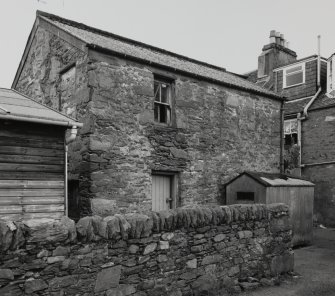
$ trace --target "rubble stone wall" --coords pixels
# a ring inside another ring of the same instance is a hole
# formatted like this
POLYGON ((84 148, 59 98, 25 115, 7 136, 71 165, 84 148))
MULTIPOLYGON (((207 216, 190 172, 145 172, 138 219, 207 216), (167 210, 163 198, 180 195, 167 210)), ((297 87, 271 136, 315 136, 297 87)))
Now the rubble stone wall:
POLYGON ((281 102, 272 99, 193 78, 116 57, 107 57, 97 53, 91 53, 91 63, 88 69, 88 84, 91 90, 91 101, 90 110, 92 118, 90 142, 88 149, 90 156, 90 187, 86 196, 92 199, 93 211, 100 198, 109 199, 111 207, 114 203, 117 207, 124 208, 135 204, 151 209, 152 183, 152 175, 155 171, 175 173, 178 177, 178 196, 177 205, 198 204, 224 204, 223 184, 242 171, 247 170, 278 172, 280 157, 280 110, 281 102), (171 79, 172 97, 172 121, 170 125, 159 124, 154 121, 154 80, 157 74, 171 79))
POLYGON ((80 219, 77 224, 65 217, 60 221, 28 221, 24 223, 0 222, 0 295, 97 295, 101 296, 124 295, 142 296, 151 295, 206 295, 226 291, 231 292, 251 289, 258 286, 271 284, 271 278, 293 270, 293 253, 291 249, 291 228, 287 206, 280 204, 270 205, 239 205, 208 208, 204 207, 182 208, 175 210, 159 212, 151 212, 146 215, 136 213, 106 217, 92 216, 80 219))
POLYGON ((176 204, 180 206, 188 204, 224 204, 223 184, 245 170, 278 172, 280 159, 280 112, 281 102, 273 99, 206 81, 200 77, 194 78, 146 64, 96 52, 92 50, 82 51, 71 38, 64 40, 41 21, 34 37, 15 88, 27 95, 75 117, 85 124, 75 142, 69 144, 69 178, 78 182, 80 199, 76 196, 72 199, 77 201, 81 216, 96 214, 101 215, 119 213, 128 208, 152 209, 152 174, 156 171, 174 173, 177 177, 178 188, 176 204), (155 75, 168 78, 172 81, 172 125, 167 125, 154 123, 154 83, 155 75), (106 208, 113 210, 104 214, 106 208))

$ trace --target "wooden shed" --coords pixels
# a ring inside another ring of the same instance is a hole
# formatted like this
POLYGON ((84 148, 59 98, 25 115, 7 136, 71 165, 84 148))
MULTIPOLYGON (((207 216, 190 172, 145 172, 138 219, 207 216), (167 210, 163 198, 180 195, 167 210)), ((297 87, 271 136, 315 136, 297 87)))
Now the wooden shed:
POLYGON ((40 218, 53 218, 58 219, 67 214, 67 142, 72 141, 75 136, 77 126, 81 128, 82 124, 13 90, 0 88, 0 219, 15 221, 40 218), (66 134, 67 129, 72 130, 66 134))
POLYGON ((290 206, 290 215, 293 227, 293 246, 309 244, 312 242, 313 232, 313 213, 314 191, 314 184, 306 180, 295 177, 282 174, 275 174, 256 172, 244 172, 239 175, 225 184, 226 196, 226 202, 229 206, 231 204, 262 203, 266 204, 273 203, 284 203, 290 206))

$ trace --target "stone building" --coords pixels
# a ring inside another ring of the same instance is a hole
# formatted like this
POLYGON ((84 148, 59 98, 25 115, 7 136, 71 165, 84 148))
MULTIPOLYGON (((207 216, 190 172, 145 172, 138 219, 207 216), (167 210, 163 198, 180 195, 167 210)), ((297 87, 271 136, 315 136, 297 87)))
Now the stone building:
POLYGON ((14 81, 12 87, 84 122, 79 139, 70 146, 70 178, 69 188, 74 204, 74 208, 80 208, 80 215, 137 208, 161 210, 188 204, 223 204, 222 184, 242 170, 278 172, 280 168, 281 115, 282 97, 221 68, 142 43, 42 12, 37 12, 37 16, 14 81))
POLYGON ((334 80, 333 65, 334 55, 327 59, 317 55, 297 59, 296 53, 286 47, 282 35, 271 30, 270 37, 270 43, 264 47, 262 52, 258 59, 258 69, 247 74, 248 79, 287 98, 284 109, 285 122, 284 127, 284 157, 286 171, 310 179, 315 185, 314 218, 320 223, 335 226, 335 136, 334 132, 335 120, 335 99, 333 94, 334 86, 334 80))

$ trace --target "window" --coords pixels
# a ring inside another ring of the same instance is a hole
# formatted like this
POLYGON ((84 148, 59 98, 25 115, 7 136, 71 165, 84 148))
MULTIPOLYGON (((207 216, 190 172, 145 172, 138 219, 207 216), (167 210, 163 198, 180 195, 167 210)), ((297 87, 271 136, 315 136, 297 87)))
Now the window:
POLYGON ((285 120, 284 123, 284 132, 285 142, 285 146, 291 146, 295 144, 298 144, 298 121, 295 119, 291 119, 293 120, 285 120))
POLYGON ((155 76, 154 85, 154 118, 155 122, 167 124, 171 124, 171 87, 172 89, 171 83, 167 81, 162 79, 157 79, 155 76))
POLYGON ((305 82, 305 64, 303 63, 304 64, 297 65, 284 69, 283 77, 284 81, 283 82, 284 88, 285 88, 297 85, 302 84, 305 82))
POLYGON ((60 72, 60 92, 59 111, 63 112, 65 114, 74 118, 76 117, 76 111, 75 104, 73 98, 76 88, 76 71, 75 64, 71 64, 68 66, 60 72))
POLYGON ((236 192, 237 194, 237 200, 252 201, 254 201, 254 192, 236 192))

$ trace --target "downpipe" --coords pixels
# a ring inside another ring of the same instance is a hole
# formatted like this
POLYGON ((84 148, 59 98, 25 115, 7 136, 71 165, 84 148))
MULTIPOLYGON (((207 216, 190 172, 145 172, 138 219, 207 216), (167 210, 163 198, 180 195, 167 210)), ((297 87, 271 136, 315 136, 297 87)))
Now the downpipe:
POLYGON ((65 153, 64 158, 65 156, 64 164, 65 162, 64 168, 64 172, 65 178, 64 176, 64 181, 65 209, 65 214, 68 218, 68 144, 69 144, 74 141, 77 135, 77 126, 72 126, 71 131, 70 129, 70 134, 67 138, 66 135, 66 131, 65 134, 64 149, 65 153))

